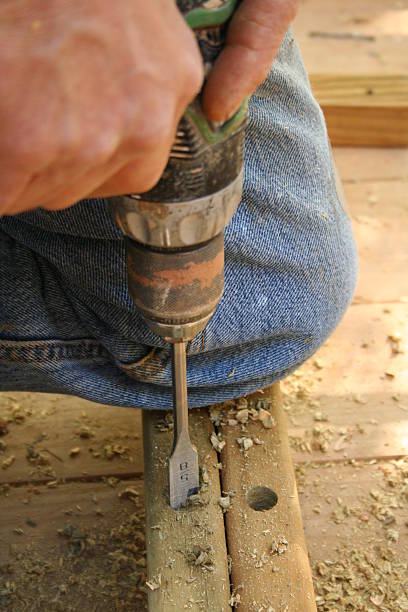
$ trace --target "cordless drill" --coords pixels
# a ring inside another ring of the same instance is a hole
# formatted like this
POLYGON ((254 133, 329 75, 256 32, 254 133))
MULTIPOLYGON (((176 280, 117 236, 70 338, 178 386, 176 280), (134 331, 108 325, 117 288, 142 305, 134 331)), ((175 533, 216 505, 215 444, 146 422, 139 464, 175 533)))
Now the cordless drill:
MULTIPOLYGON (((199 477, 197 452, 189 439, 186 364, 186 343, 202 331, 214 312, 223 293, 224 281, 224 229, 231 219, 240 201, 242 188, 244 131, 246 108, 245 103, 233 117, 222 126, 213 126, 204 116, 199 95, 189 106, 180 121, 167 165, 160 180, 153 189, 142 194, 111 198, 111 209, 115 219, 125 237, 129 292, 135 304, 152 330, 172 344, 173 407, 174 415, 174 444, 169 460, 169 495, 171 507, 176 509, 185 504, 189 496, 198 491, 199 477)), ((207 76, 223 46, 227 24, 237 6, 237 0, 177 0, 177 4, 187 23, 194 31, 200 48, 207 76)))

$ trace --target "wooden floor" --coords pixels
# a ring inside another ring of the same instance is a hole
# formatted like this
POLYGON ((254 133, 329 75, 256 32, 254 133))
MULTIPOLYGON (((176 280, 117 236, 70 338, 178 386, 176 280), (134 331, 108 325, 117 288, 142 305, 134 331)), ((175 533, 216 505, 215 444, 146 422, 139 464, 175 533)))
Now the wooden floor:
MULTIPOLYGON (((315 357, 283 383, 293 456, 295 460, 305 529, 314 575, 319 611, 378 610, 393 612, 407 609, 408 505, 408 392, 408 149, 335 149, 334 154, 343 182, 360 255, 360 277, 353 303, 337 330, 315 357)), ((98 406, 76 398, 26 393, 0 394, 0 609, 14 611, 145 610, 144 522, 140 416, 138 411, 98 406)), ((401 42, 408 36, 408 1, 379 0, 342 1, 340 11, 328 13, 329 3, 305 0, 296 26, 309 70, 323 65, 322 72, 354 70, 354 52, 359 70, 407 71, 408 52, 401 53, 401 42), (370 45, 360 37, 328 40, 318 36, 310 37, 311 30, 368 34, 375 25, 377 40, 370 45)))

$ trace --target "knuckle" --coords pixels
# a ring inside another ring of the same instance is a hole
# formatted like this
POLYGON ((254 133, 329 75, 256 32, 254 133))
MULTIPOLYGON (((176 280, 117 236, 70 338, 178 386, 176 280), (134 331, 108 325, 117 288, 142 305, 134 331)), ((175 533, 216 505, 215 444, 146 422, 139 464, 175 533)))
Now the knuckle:
POLYGON ((158 153, 167 147, 169 136, 173 131, 175 119, 174 116, 174 104, 170 97, 164 94, 146 100, 139 106, 139 111, 133 120, 131 129, 128 131, 127 144, 133 152, 154 152, 158 153))
POLYGON ((115 178, 118 185, 120 185, 120 191, 124 193, 143 193, 148 191, 156 185, 162 175, 167 158, 163 157, 154 157, 148 158, 144 157, 133 161, 120 171, 115 178))
POLYGON ((197 57, 190 56, 189 60, 184 63, 183 68, 184 73, 185 93, 186 97, 192 99, 197 95, 201 88, 203 83, 204 77, 204 65, 201 59, 201 56, 197 53, 197 57))
POLYGON ((92 133, 84 133, 78 142, 71 149, 78 157, 82 165, 86 165, 92 167, 100 166, 105 164, 112 158, 116 151, 119 143, 119 134, 101 127, 99 129, 93 130, 92 133))

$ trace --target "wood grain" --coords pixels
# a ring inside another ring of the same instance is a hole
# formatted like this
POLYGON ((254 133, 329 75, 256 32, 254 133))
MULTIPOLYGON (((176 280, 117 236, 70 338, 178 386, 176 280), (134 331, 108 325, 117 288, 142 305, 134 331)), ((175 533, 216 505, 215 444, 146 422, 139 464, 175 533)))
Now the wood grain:
POLYGON ((141 414, 139 410, 99 405, 82 399, 59 395, 20 393, 0 393, 0 417, 7 422, 8 433, 0 438, 7 447, 0 455, 0 483, 44 482, 57 479, 74 480, 116 475, 134 477, 143 473, 141 414), (1 469, 2 461, 14 454, 15 460, 9 468, 1 469), (35 452, 41 454, 40 458, 33 457, 29 462, 30 447, 35 452), (79 453, 72 457, 69 452, 74 448, 79 448, 79 453))
POLYGON ((27 610, 38 612, 49 610, 111 612, 118 610, 128 612, 148 610, 145 583, 143 482, 139 481, 127 481, 114 487, 104 483, 71 483, 52 488, 36 485, 12 487, 0 494, 0 609, 12 612, 27 610), (126 489, 133 493, 123 495, 126 489))
MULTIPOLYGON (((402 182, 408 180, 408 148, 400 149, 350 147, 346 148, 333 148, 334 158, 343 184, 348 183, 385 182, 392 181, 402 182)), ((389 195, 393 196, 393 186, 391 186, 391 190, 387 191, 389 195)), ((357 198, 355 204, 358 204, 359 200, 357 198)))
POLYGON ((175 511, 170 508, 168 498, 167 458, 171 448, 173 432, 159 432, 157 424, 164 414, 159 412, 143 412, 143 424, 145 469, 146 535, 148 574, 150 584, 159 586, 149 591, 149 610, 156 612, 167 612, 188 609, 223 612, 230 611, 230 589, 223 515, 218 502, 220 495, 220 484, 217 456, 209 441, 213 428, 206 410, 193 410, 189 419, 191 437, 198 450, 200 466, 206 468, 209 481, 205 488, 201 490, 200 504, 185 510, 175 511), (194 559, 202 552, 210 563, 209 569, 202 564, 195 565, 194 559))
POLYGON ((292 438, 294 462, 309 462, 341 461, 346 457, 350 459, 394 458, 408 454, 408 387, 407 364, 408 340, 408 304, 385 304, 353 305, 333 335, 311 360, 282 384, 289 423, 289 432, 292 438), (401 333, 401 341, 398 345, 399 353, 395 354, 389 337, 401 333), (299 441, 306 440, 312 445, 311 452, 299 449, 299 441), (318 443, 326 438, 327 442, 326 453, 319 449, 318 443), (328 436, 315 436, 316 428, 328 432, 328 436), (328 420, 315 420, 324 417, 328 420))
POLYGON ((285 418, 280 401, 279 386, 275 384, 260 397, 269 399, 272 403, 271 412, 277 424, 271 429, 265 429, 257 422, 248 423, 248 434, 258 437, 262 444, 253 446, 246 452, 242 452, 237 442, 240 430, 235 427, 222 426, 222 432, 227 443, 222 452, 222 486, 224 491, 233 491, 232 504, 226 515, 228 547, 232 560, 232 590, 239 598, 237 609, 244 612, 262 609, 286 610, 290 612, 311 612, 316 610, 311 573, 304 536, 297 492, 287 434, 285 418), (256 511, 249 506, 247 495, 258 486, 266 486, 278 495, 278 504, 266 511, 256 511))
POLYGON ((311 74, 310 79, 313 92, 324 113, 330 140, 334 146, 363 146, 386 147, 403 147, 408 145, 408 77, 399 75, 386 76, 382 75, 351 75, 311 74))
POLYGON ((310 74, 321 73, 332 74, 367 75, 378 74, 391 75, 408 73, 408 32, 406 16, 408 9, 408 1, 404 0, 392 3, 387 0, 311 0, 302 0, 299 12, 294 25, 294 30, 307 68, 310 74), (322 32, 324 36, 312 36, 317 32, 322 32), (340 34, 345 38, 337 38, 340 34))

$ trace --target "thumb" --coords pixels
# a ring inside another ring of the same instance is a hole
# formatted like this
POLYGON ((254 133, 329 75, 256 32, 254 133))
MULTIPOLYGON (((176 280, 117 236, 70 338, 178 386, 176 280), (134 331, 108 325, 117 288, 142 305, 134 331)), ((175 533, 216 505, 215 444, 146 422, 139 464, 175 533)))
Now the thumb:
POLYGON ((215 122, 223 122, 230 118, 240 105, 245 97, 249 96, 265 78, 276 55, 285 34, 296 13, 297 0, 244 0, 234 15, 228 27, 225 47, 218 58, 210 75, 203 92, 203 109, 209 119, 215 122))

